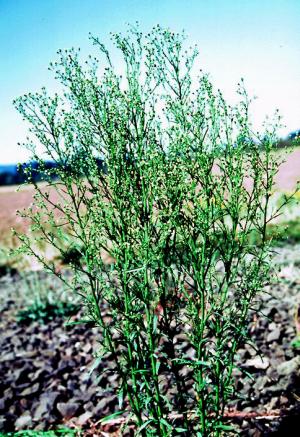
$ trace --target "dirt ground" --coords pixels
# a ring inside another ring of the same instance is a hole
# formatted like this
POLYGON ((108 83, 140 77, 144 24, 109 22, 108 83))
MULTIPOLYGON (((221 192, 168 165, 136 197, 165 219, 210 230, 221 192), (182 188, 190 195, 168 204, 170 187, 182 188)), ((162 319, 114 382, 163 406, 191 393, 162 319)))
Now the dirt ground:
MULTIPOLYGON (((58 317, 45 324, 35 321, 29 324, 17 323, 17 311, 24 306, 24 279, 18 275, 0 278, 0 309, 2 314, 0 325, 0 431, 11 432, 23 429, 43 430, 54 428, 62 424, 84 428, 84 436, 98 435, 103 436, 128 436, 133 434, 124 434, 116 432, 120 425, 100 425, 99 421, 105 416, 118 411, 118 399, 114 392, 120 380, 114 370, 114 365, 109 356, 90 373, 94 355, 98 349, 98 328, 82 325, 66 326, 64 318, 58 317), (104 372, 105 367, 110 371, 104 372)), ((227 418, 238 428, 240 437, 255 437, 296 436, 295 427, 299 423, 300 411, 300 350, 291 345, 296 336, 295 311, 300 306, 300 245, 279 248, 274 261, 278 269, 278 279, 266 289, 259 302, 259 316, 249 314, 248 328, 261 355, 247 344, 238 350, 237 363, 239 367, 235 371, 235 396, 226 412, 227 418)), ((38 278, 44 287, 60 287, 54 280, 41 271, 38 278)), ((71 318, 77 321, 80 313, 71 318)))

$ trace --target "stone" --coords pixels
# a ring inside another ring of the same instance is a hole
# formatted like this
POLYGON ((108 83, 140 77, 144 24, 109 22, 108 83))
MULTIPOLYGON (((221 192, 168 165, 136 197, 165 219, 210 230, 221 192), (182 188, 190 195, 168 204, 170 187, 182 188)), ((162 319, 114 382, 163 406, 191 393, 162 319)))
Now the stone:
POLYGON ((258 377, 254 385, 254 388, 259 392, 264 388, 267 383, 268 383, 269 379, 268 377, 264 375, 265 376, 258 377))
POLYGON ((245 367, 253 367, 256 369, 261 370, 265 370, 269 367, 270 363, 269 362, 269 358, 257 356, 253 358, 246 361, 245 363, 245 367))
POLYGON ((246 350, 244 349, 238 349, 236 355, 237 353, 237 357, 241 362, 244 358, 246 353, 246 350))
POLYGON ((89 343, 85 344, 82 348, 82 351, 86 354, 88 354, 92 352, 92 345, 89 343))
POLYGON ((271 366, 267 369, 266 374, 269 377, 270 381, 274 382, 278 380, 278 376, 279 376, 277 371, 277 367, 275 368, 271 366))
POLYGON ((9 400, 13 399, 14 395, 13 391, 11 387, 10 387, 6 389, 3 394, 5 399, 11 399, 9 400))
POLYGON ((32 418, 29 412, 27 411, 26 410, 15 422, 15 428, 18 430, 30 427, 32 424, 32 418))
POLYGON ((77 412, 80 406, 80 404, 79 403, 69 402, 66 403, 60 402, 57 404, 57 408, 63 418, 68 419, 74 416, 77 412))
POLYGON ((114 407, 116 403, 117 405, 117 400, 116 396, 112 395, 110 396, 106 396, 99 400, 96 405, 94 409, 94 414, 96 417, 99 416, 104 416, 110 413, 110 412, 114 407))
POLYGON ((278 395, 282 393, 284 391, 285 385, 281 380, 278 384, 274 384, 270 386, 265 388, 265 392, 268 393, 270 393, 274 395, 278 395))
POLYGON ((34 413, 34 420, 36 421, 40 421, 43 416, 49 413, 49 408, 48 404, 47 399, 42 399, 40 402, 39 406, 37 408, 34 413))
POLYGON ((30 396, 38 392, 40 387, 39 383, 36 383, 26 388, 20 393, 22 397, 23 396, 30 396))
POLYGON ((279 400, 281 406, 286 405, 287 405, 289 401, 287 397, 282 395, 279 400))
POLYGON ((5 426, 7 419, 7 415, 3 416, 4 415, 0 415, 0 431, 5 431, 5 426))
POLYGON ((69 347, 65 349, 65 352, 67 356, 72 356, 73 354, 73 348, 71 347, 69 347))
POLYGON ((6 401, 4 398, 0 398, 0 412, 5 411, 5 407, 6 401))
POLYGON ((281 330, 277 327, 271 331, 268 335, 267 338, 267 342, 270 342, 279 340, 279 339, 281 335, 281 330))
POLYGON ((298 356, 288 361, 286 361, 278 365, 277 370, 277 371, 280 376, 284 376, 289 375, 296 372, 300 370, 300 356, 298 356))
POLYGON ((15 358, 15 354, 12 352, 8 352, 10 353, 7 353, 1 356, 0 361, 0 362, 13 361, 15 358))
POLYGON ((84 425, 92 418, 93 414, 92 412, 86 411, 86 412, 79 416, 78 420, 76 422, 78 426, 82 426, 84 425))
POLYGON ((41 397, 39 401, 39 404, 35 411, 34 416, 34 420, 39 421, 44 415, 49 414, 49 413, 53 408, 55 402, 59 395, 59 392, 47 392, 49 393, 44 393, 41 397))
POLYGON ((268 327, 269 331, 272 331, 277 328, 277 325, 273 322, 271 322, 268 327))

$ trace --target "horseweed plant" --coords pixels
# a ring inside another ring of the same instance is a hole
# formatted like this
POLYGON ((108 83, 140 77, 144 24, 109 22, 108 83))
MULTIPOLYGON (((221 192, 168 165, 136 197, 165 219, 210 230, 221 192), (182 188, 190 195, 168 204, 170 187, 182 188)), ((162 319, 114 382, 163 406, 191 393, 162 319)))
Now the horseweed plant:
MULTIPOLYGON (((121 382, 118 391, 121 408, 134 417, 137 435, 169 436, 174 435, 219 436, 230 428, 224 424, 224 409, 233 392, 233 371, 236 350, 247 337, 247 314, 270 274, 270 251, 266 235, 266 225, 276 213, 269 208, 274 176, 279 164, 271 153, 280 117, 261 134, 252 132, 248 114, 249 100, 242 83, 238 87, 239 101, 235 106, 228 105, 219 90, 215 91, 207 75, 201 73, 195 82, 191 75, 198 48, 184 49, 185 34, 175 34, 156 25, 147 35, 141 33, 138 25, 129 27, 127 35, 110 34, 124 61, 124 76, 117 75, 108 51, 98 38, 90 37, 106 61, 106 67, 99 73, 99 60, 91 57, 82 65, 79 50, 58 51, 59 60, 49 66, 65 90, 51 98, 43 88, 41 93, 30 93, 15 100, 16 108, 31 125, 27 147, 32 151, 32 160, 39 163, 38 169, 47 185, 35 183, 29 166, 26 171, 36 190, 34 203, 24 215, 31 218, 37 240, 45 241, 63 254, 66 238, 80 254, 72 264, 74 273, 71 286, 81 297, 86 309, 86 320, 92 320, 101 330, 99 356, 113 359, 121 382), (44 147, 45 156, 57 165, 51 169, 45 169, 36 141, 44 147)), ((56 266, 35 250, 35 242, 25 235, 20 235, 23 251, 33 254, 49 269, 59 276, 56 266)))

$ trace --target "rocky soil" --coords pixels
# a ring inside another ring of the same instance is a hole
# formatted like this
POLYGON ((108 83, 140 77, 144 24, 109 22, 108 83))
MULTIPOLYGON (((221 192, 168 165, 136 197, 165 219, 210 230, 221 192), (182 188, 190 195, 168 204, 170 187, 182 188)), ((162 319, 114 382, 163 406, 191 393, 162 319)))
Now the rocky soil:
MULTIPOLYGON (((16 322, 16 313, 22 297, 22 282, 19 275, 5 275, 0 280, 1 312, 0 329, 0 431, 8 432, 23 429, 50 429, 62 424, 84 428, 84 435, 91 435, 89 430, 97 428, 100 435, 115 435, 95 423, 105 416, 118 410, 118 401, 113 391, 119 381, 108 358, 109 371, 104 373, 99 365, 91 372, 94 361, 93 355, 97 350, 97 329, 83 325, 66 326, 64 318, 58 317, 45 325, 35 321, 27 325, 16 322)), ((277 279, 267 290, 258 303, 261 313, 258 317, 253 314, 249 316, 249 329, 262 356, 248 345, 239 350, 238 362, 241 368, 235 370, 236 386, 236 397, 231 403, 226 416, 238 427, 240 436, 295 436, 300 417, 300 349, 291 347, 291 343, 296 337, 295 313, 300 304, 300 246, 290 246, 278 249, 275 257, 276 265, 280 268, 277 279)), ((41 274, 42 281, 47 279, 41 274)))

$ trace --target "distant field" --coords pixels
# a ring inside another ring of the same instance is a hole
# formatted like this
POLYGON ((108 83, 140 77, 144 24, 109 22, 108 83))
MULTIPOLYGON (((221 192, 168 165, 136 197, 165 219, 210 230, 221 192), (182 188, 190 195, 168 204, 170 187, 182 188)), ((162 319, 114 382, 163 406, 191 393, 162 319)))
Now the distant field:
MULTIPOLYGON (((32 187, 28 185, 24 185, 20 191, 16 192, 17 186, 6 186, 0 187, 0 243, 9 238, 11 228, 15 227, 21 230, 25 230, 28 224, 21 218, 16 216, 16 210, 26 208, 31 204, 34 191, 32 187)), ((300 148, 297 148, 290 153, 286 158, 286 162, 282 164, 279 172, 276 177, 276 186, 280 191, 289 192, 293 190, 298 180, 300 180, 300 148)))
MULTIPOLYGON (((17 215, 17 210, 21 211, 28 208, 33 201, 34 189, 32 185, 23 185, 17 192, 18 186, 0 186, 0 248, 4 246, 7 247, 12 247, 12 241, 13 239, 11 229, 14 228, 20 232, 26 232, 29 224, 29 221, 17 215)), ((45 186, 45 182, 39 185, 45 186)))
POLYGON ((298 147, 290 152, 286 157, 286 161, 280 166, 279 172, 276 176, 275 181, 276 181, 276 185, 279 190, 288 192, 293 190, 300 179, 300 148, 298 147))
POLYGON ((27 224, 25 220, 17 216, 16 213, 17 210, 21 210, 28 207, 32 203, 34 191, 32 186, 28 185, 24 185, 18 192, 16 191, 18 187, 16 186, 4 186, 0 187, 0 242, 9 233, 11 228, 14 227, 18 228, 20 230, 26 228, 27 224))
POLYGON ((7 235, 12 227, 16 227, 19 229, 26 227, 26 222, 22 219, 16 216, 16 210, 25 208, 29 206, 32 201, 33 190, 30 186, 22 188, 22 191, 16 192, 16 186, 12 186, 8 187, 0 187, 0 240, 4 240, 7 235))

